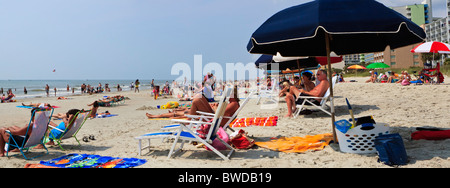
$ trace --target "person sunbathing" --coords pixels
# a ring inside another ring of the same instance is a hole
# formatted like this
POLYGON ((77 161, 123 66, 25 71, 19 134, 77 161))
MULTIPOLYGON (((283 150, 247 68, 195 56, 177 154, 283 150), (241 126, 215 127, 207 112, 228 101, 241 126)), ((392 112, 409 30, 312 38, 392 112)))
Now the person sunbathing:
POLYGON ((370 77, 369 79, 364 82, 366 83, 370 83, 368 82, 375 83, 377 79, 376 73, 375 75, 374 71, 370 71, 371 76, 370 77))
POLYGON ((88 104, 88 106, 92 106, 92 108, 90 110, 90 114, 89 118, 95 118, 96 116, 97 111, 99 107, 99 105, 98 101, 97 101, 92 102, 94 103, 88 104))
POLYGON ((214 109, 216 109, 218 105, 218 103, 210 103, 208 102, 206 97, 202 95, 198 94, 199 95, 195 96, 190 108, 184 107, 182 107, 178 109, 173 109, 173 111, 169 111, 169 113, 166 113, 158 115, 152 115, 146 112, 146 116, 149 118, 169 118, 173 119, 186 118, 185 114, 193 115, 197 115, 196 111, 201 111, 210 113, 214 113, 214 109), (199 109, 192 112, 191 111, 192 108, 199 109))
POLYGON ((26 106, 39 108, 43 108, 47 107, 51 108, 52 106, 48 103, 31 103, 27 105, 23 103, 22 102, 22 106, 26 106))
MULTIPOLYGON (((5 149, 5 145, 8 141, 9 143, 9 138, 10 134, 6 132, 7 130, 12 133, 13 138, 17 144, 17 145, 21 145, 28 140, 29 136, 31 135, 32 129, 27 130, 29 126, 27 123, 24 127, 13 126, 9 127, 5 127, 0 129, 0 157, 4 157, 5 149), (19 135, 26 135, 26 137, 25 138, 19 135)), ((18 149, 11 146, 8 147, 9 151, 16 152, 18 151, 18 149)), ((34 124, 34 115, 31 119, 31 124, 34 124)), ((31 109, 31 114, 33 115, 36 109, 31 109)))
POLYGON ((388 77, 387 83, 391 83, 396 79, 398 78, 396 77, 394 72, 393 71, 389 74, 391 75, 388 77))
MULTIPOLYGON (((298 89, 292 86, 291 85, 290 91, 291 92, 287 93, 285 98, 287 105, 288 109, 288 113, 284 116, 286 117, 290 117, 292 116, 292 112, 296 110, 296 104, 301 104, 303 103, 303 99, 295 100, 300 96, 305 96, 322 97, 324 96, 330 86, 330 84, 327 79, 327 74, 325 70, 318 70, 316 77, 320 82, 319 84, 310 91, 307 91, 303 89, 298 89)), ((320 105, 320 99, 313 99, 314 103, 320 105)))
POLYGON ((11 93, 13 92, 7 94, 9 95, 6 97, 2 96, 1 98, 0 96, 0 102, 2 103, 6 102, 10 102, 11 101, 14 96, 15 98, 15 96, 15 95, 11 93))
MULTIPOLYGON (((184 114, 195 115, 200 115, 196 112, 199 111, 211 113, 214 113, 218 106, 218 103, 208 103, 208 101, 205 96, 201 95, 203 96, 200 98, 196 98, 193 100, 191 108, 183 111, 177 111, 175 110, 171 112, 165 114, 157 115, 153 115, 146 113, 147 118, 169 118, 174 119, 185 118, 189 118, 184 114)), ((230 117, 240 108, 239 99, 237 96, 237 90, 236 88, 234 93, 235 93, 232 98, 229 99, 229 102, 225 109, 224 116, 226 116, 230 117)), ((221 122, 221 126, 223 126, 228 122, 229 118, 223 118, 221 122)))
MULTIPOLYGON (((48 136, 50 141, 46 144, 49 145, 54 145, 56 144, 52 141, 55 139, 58 139, 62 137, 67 131, 71 129, 77 117, 76 114, 81 110, 75 109, 71 109, 66 113, 66 117, 62 118, 62 122, 58 125, 51 121, 49 122, 49 126, 50 125, 57 128, 58 129, 52 129, 47 132, 47 136, 48 136), (58 131, 61 130, 65 132, 58 131)), ((36 149, 42 149, 44 148, 42 144, 35 146, 36 149)))

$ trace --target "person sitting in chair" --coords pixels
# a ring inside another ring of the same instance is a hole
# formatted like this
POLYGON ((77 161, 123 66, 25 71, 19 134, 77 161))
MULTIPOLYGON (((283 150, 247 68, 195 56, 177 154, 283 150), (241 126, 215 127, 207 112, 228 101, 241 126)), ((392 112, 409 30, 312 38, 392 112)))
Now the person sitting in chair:
MULTIPOLYGON (((29 125, 27 124, 23 127, 13 126, 0 129, 0 157, 4 157, 5 150, 5 144, 8 143, 10 134, 5 131, 10 131, 15 141, 19 145, 21 145, 28 140, 29 136, 31 135, 32 129, 28 129, 29 125), (25 138, 19 135, 26 135, 25 138)), ((34 112, 37 110, 32 108, 31 113, 33 116, 30 124, 34 124, 34 112)), ((11 146, 9 146, 8 150, 14 152, 18 151, 18 149, 11 146)))
MULTIPOLYGON (((61 131, 54 129, 52 129, 47 132, 50 141, 45 145, 54 145, 56 144, 52 141, 55 139, 58 139, 62 137, 68 130, 70 130, 75 122, 76 117, 77 119, 77 113, 81 110, 76 109, 72 109, 67 112, 65 117, 62 118, 62 122, 58 125, 51 121, 49 122, 49 126, 50 125, 65 132, 61 132, 61 131)), ((35 147, 37 149, 42 149, 44 148, 41 144, 35 147)))
MULTIPOLYGON (((316 77, 320 82, 317 86, 315 86, 312 90, 308 91, 301 89, 300 90, 295 87, 291 86, 290 91, 290 92, 286 94, 286 98, 285 98, 287 105, 288 109, 288 113, 284 116, 286 117, 290 117, 292 116, 292 112, 296 110, 296 104, 300 104, 303 103, 303 99, 297 100, 298 96, 305 96, 322 97, 324 96, 330 86, 330 84, 327 79, 327 74, 325 70, 318 70, 316 77)), ((320 99, 315 99, 317 100, 313 100, 315 104, 320 105, 320 99)))

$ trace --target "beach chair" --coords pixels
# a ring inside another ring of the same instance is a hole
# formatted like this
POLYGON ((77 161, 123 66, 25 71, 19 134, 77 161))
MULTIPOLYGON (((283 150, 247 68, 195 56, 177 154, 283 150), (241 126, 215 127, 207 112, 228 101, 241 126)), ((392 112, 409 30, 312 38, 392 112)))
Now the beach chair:
MULTIPOLYGON (((225 125, 224 124, 224 129, 226 130, 228 129, 234 132, 236 131, 230 127, 230 123, 234 120, 243 108, 248 102, 250 98, 254 93, 255 92, 251 92, 251 93, 247 95, 247 96, 240 105, 238 109, 236 111, 231 117, 226 116, 222 116, 225 118, 229 118, 225 125)), ((213 118, 215 114, 203 112, 197 111, 197 113, 207 116, 211 119, 213 118)))
MULTIPOLYGON (((297 110, 294 113, 293 117, 295 118, 298 116, 305 105, 309 105, 321 110, 331 116, 331 112, 325 109, 330 107, 327 104, 328 101, 330 101, 330 88, 328 88, 328 89, 324 95, 323 97, 303 96, 299 96, 298 95, 297 100, 304 99, 302 104, 297 104, 296 106, 297 110), (319 99, 321 100, 320 105, 315 105, 312 99, 319 99)), ((338 82, 338 77, 336 76, 334 76, 331 83, 333 88, 338 82)))
POLYGON ((91 112, 88 113, 80 111, 76 115, 75 114, 76 118, 71 120, 70 124, 73 124, 71 128, 69 130, 68 127, 70 126, 67 126, 65 130, 62 130, 57 128, 50 125, 49 124, 50 130, 53 129, 54 129, 60 132, 65 132, 61 137, 57 138, 53 138, 56 142, 59 147, 63 150, 65 150, 64 149, 61 144, 62 140, 67 139, 73 137, 77 142, 79 147, 80 146, 82 145, 80 143, 76 136, 79 131, 82 127, 89 116, 91 112))
MULTIPOLYGON (((49 124, 54 108, 48 109, 38 109, 34 111, 31 117, 28 125, 27 132, 31 129, 31 133, 26 140, 27 135, 14 135, 8 130, 5 131, 9 134, 8 147, 13 147, 18 148, 25 159, 30 160, 43 155, 38 155, 29 159, 25 154, 25 152, 28 152, 30 147, 33 147, 37 145, 42 144, 46 151, 45 155, 49 153, 43 142, 47 129, 47 125, 49 124), (21 137, 27 141, 19 143, 18 137, 21 137), (34 117, 34 123, 32 122, 34 117)), ((7 149, 6 154, 8 157, 9 149, 7 149)))
POLYGON ((276 103, 278 102, 278 94, 276 90, 277 90, 278 83, 276 83, 276 79, 274 77, 271 82, 272 83, 271 87, 266 89, 267 90, 260 90, 258 95, 258 99, 256 104, 259 105, 262 98, 266 98, 276 103))
POLYGON ((175 131, 167 132, 151 133, 145 134, 135 138, 139 140, 139 155, 143 149, 150 148, 150 139, 157 138, 173 138, 174 140, 173 144, 168 155, 168 159, 175 153, 182 149, 186 141, 187 142, 191 142, 193 141, 204 144, 205 146, 209 148, 215 153, 225 160, 229 160, 229 158, 234 151, 232 147, 217 136, 217 132, 219 129, 222 118, 226 107, 228 103, 226 99, 231 94, 231 88, 227 88, 221 98, 217 109, 212 121, 210 122, 199 121, 185 120, 174 119, 172 120, 181 124, 178 127, 175 131), (210 129, 204 139, 199 136, 194 127, 193 124, 197 125, 208 124, 210 125, 210 129), (211 145, 214 139, 217 139, 229 149, 231 151, 226 155, 223 154, 211 145), (149 146, 142 148, 141 145, 141 140, 148 139, 149 141, 149 146), (181 143, 180 147, 176 151, 175 148, 179 140, 181 143))

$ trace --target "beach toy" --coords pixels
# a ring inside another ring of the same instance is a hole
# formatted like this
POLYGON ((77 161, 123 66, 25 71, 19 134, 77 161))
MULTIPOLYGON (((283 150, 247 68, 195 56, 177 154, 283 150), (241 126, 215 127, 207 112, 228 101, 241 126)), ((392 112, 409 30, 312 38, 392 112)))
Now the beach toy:
POLYGON ((177 108, 179 105, 179 103, 175 101, 170 101, 165 105, 166 107, 166 109, 173 108, 177 108))
POLYGON ((166 109, 166 105, 161 105, 160 109, 166 109))
POLYGON ((346 97, 346 102, 351 116, 352 120, 353 123, 351 128, 354 128, 356 126, 356 122, 354 117, 351 105, 350 105, 348 100, 346 97))
POLYGON ((343 119, 343 120, 336 121, 335 124, 336 130, 337 128, 340 132, 345 133, 354 126, 349 122, 347 120, 343 119))
POLYGON ((157 107, 159 110, 161 106, 159 105, 157 105, 157 107))

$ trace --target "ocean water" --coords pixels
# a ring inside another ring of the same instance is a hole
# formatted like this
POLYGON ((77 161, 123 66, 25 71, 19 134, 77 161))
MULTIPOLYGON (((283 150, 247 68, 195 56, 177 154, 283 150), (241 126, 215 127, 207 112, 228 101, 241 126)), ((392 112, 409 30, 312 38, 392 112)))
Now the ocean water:
MULTIPOLYGON (((130 87, 135 80, 0 80, 0 88, 3 88, 3 95, 7 93, 8 89, 12 89, 12 92, 16 95, 16 99, 27 98, 44 97, 46 96, 45 87, 47 83, 50 88, 50 96, 55 96, 54 88, 57 88, 56 96, 67 96, 75 94, 81 94, 81 86, 83 83, 87 85, 89 84, 95 88, 101 83, 104 89, 105 84, 109 84, 109 88, 110 88, 112 92, 117 91, 117 85, 119 84, 123 91, 128 91, 131 89, 130 87), (76 88, 73 94, 72 94, 72 87, 76 88), (24 86, 27 90, 27 94, 24 93, 24 86), (67 91, 67 85, 69 85, 69 91, 67 91)), ((147 90, 151 88, 151 80, 140 80, 140 91, 147 90)), ((166 80, 155 80, 154 83, 161 86, 165 84, 166 80)), ((2 94, 0 92, 0 97, 2 94)))

